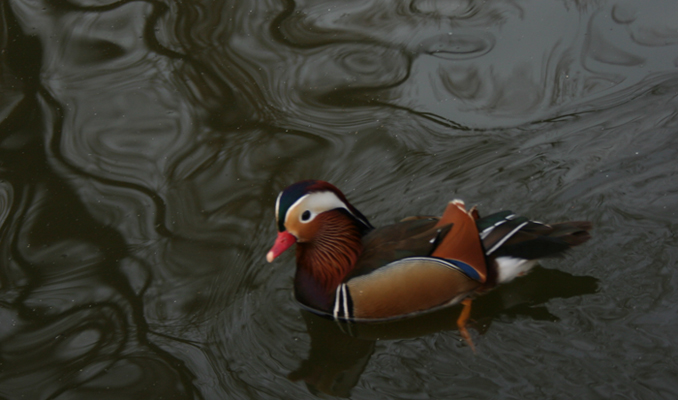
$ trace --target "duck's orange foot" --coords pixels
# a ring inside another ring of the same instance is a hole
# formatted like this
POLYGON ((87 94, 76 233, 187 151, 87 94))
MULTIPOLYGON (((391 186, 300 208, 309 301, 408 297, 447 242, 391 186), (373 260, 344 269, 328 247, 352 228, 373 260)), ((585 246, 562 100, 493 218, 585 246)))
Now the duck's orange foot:
POLYGON ((475 348, 469 333, 466 328, 466 324, 470 317, 472 300, 469 298, 467 298, 462 301, 463 306, 464 306, 458 318, 457 323, 459 331, 461 335, 468 344, 474 353, 476 353, 475 348))

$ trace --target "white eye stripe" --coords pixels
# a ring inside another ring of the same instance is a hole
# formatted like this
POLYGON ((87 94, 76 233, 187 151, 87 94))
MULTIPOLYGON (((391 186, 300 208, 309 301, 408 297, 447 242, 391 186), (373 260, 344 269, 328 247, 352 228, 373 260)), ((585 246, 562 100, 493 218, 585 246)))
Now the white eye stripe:
POLYGON ((322 192, 315 192, 302 196, 294 203, 290 207, 285 218, 285 224, 287 224, 288 219, 294 209, 303 205, 304 209, 299 215, 299 220, 302 222, 307 223, 311 221, 319 214, 332 209, 343 208, 350 212, 346 204, 337 197, 335 193, 328 191, 324 191, 322 192), (311 217, 306 220, 302 220, 303 211, 308 211, 311 213, 311 217))

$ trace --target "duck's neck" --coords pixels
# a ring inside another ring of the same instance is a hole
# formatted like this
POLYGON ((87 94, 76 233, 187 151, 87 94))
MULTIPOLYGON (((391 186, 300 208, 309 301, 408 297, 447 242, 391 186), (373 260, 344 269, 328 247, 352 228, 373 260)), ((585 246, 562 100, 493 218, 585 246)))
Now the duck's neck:
POLYGON ((297 268, 295 279, 295 291, 298 299, 302 302, 313 307, 326 310, 330 308, 334 299, 334 291, 344 279, 355 267, 357 261, 363 249, 362 238, 365 230, 364 226, 342 210, 330 211, 317 217, 323 219, 318 222, 318 229, 312 241, 298 243, 296 252, 297 268))

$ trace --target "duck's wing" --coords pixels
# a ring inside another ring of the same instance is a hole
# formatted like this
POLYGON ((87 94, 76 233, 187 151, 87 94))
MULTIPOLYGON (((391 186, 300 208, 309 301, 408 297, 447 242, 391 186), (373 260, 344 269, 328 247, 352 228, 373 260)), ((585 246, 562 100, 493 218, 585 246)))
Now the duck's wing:
POLYGON ((363 240, 363 252, 356 264, 354 271, 348 276, 346 280, 350 279, 356 276, 368 274, 388 264, 405 258, 426 256, 454 262, 472 278, 481 282, 485 281, 487 273, 486 262, 477 227, 475 209, 467 212, 462 201, 455 200, 450 202, 441 217, 422 216, 418 217, 409 217, 397 223, 373 230, 363 240))
POLYGON ((436 217, 410 217, 400 222, 373 230, 363 238, 363 250, 352 273, 345 280, 351 279, 357 276, 368 274, 392 262, 409 257, 430 255, 445 234, 451 229, 450 225, 438 225, 440 219, 436 217))
POLYGON ((510 256, 528 259, 534 259, 557 256, 567 249, 585 242, 591 237, 588 231, 593 227, 589 221, 577 221, 552 224, 547 224, 529 220, 525 217, 515 215, 512 211, 507 210, 496 213, 476 221, 487 256, 510 256))
POLYGON ((409 218, 402 222, 373 231, 363 241, 365 247, 355 270, 336 291, 334 314, 336 318, 357 319, 384 319, 405 316, 456 303, 482 284, 486 271, 485 261, 474 217, 465 211, 462 202, 451 202, 441 218, 409 218))
POLYGON ((443 215, 439 221, 438 226, 449 224, 453 225, 452 229, 442 238, 430 256, 440 258, 453 262, 461 268, 472 278, 480 282, 485 282, 487 275, 487 264, 484 250, 480 240, 478 229, 476 223, 477 214, 473 208, 471 211, 466 211, 464 204, 461 200, 453 200, 448 205, 443 215))

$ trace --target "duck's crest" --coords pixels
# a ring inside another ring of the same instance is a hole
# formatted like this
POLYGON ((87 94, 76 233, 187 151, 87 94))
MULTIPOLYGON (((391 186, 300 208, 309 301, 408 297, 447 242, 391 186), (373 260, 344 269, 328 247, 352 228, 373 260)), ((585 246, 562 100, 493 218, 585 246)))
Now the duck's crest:
POLYGON ((285 230, 285 217, 291 206, 295 203, 302 197, 311 193, 327 191, 334 193, 345 205, 348 211, 358 220, 364 225, 367 230, 373 229, 373 227, 364 215, 349 203, 344 194, 335 186, 326 181, 318 180, 304 180, 293 184, 284 189, 279 195, 276 201, 276 215, 278 231, 281 232, 285 230))

